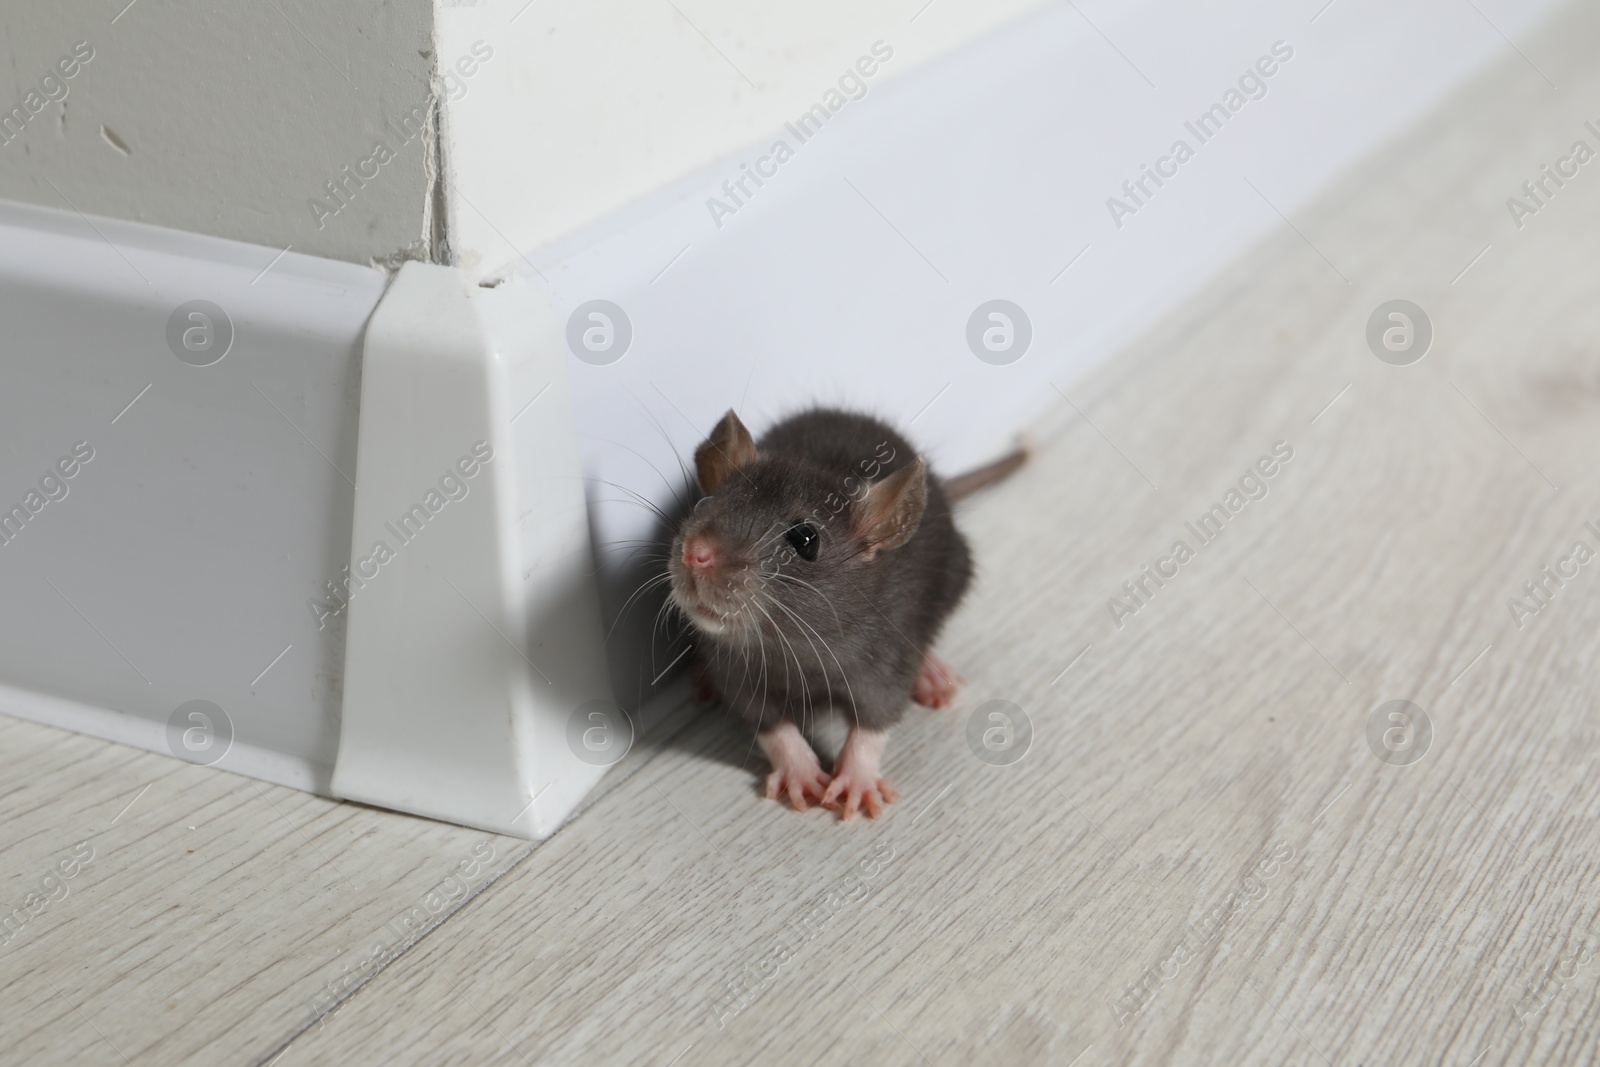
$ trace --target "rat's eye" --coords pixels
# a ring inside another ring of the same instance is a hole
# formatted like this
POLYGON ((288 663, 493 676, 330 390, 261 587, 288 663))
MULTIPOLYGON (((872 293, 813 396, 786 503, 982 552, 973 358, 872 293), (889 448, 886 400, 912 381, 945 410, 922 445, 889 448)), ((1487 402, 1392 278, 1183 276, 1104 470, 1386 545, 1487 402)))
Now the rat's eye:
POLYGON ((786 539, 800 557, 808 561, 814 561, 817 557, 820 540, 818 533, 810 524, 802 523, 797 523, 790 528, 785 535, 786 539))

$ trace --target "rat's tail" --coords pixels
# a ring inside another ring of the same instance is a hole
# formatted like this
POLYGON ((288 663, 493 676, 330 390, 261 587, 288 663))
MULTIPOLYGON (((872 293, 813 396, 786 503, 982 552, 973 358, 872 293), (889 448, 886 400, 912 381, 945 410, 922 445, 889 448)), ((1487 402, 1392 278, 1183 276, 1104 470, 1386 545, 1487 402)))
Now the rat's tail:
POLYGON ((1034 449, 1032 443, 1024 437, 1013 452, 994 462, 948 479, 944 483, 945 494, 952 503, 960 500, 983 488, 1003 480, 1023 465, 1031 455, 1034 449))

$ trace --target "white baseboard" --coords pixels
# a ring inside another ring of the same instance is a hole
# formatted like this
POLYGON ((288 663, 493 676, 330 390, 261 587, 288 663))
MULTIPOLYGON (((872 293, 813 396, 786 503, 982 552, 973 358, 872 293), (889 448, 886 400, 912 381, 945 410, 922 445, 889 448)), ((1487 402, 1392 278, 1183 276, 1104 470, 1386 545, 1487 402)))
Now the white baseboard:
POLYGON ((306 604, 348 560, 363 330, 388 281, 383 273, 353 265, 137 224, 8 204, 0 205, 0 322, 6 323, 0 405, 6 448, 0 452, 0 510, 20 503, 79 441, 94 455, 63 481, 66 496, 42 505, 0 547, 0 682, 65 702, 5 701, 15 713, 162 750, 169 716, 190 700, 212 701, 234 721, 233 747, 219 765, 313 788, 325 788, 337 747, 344 650, 342 626, 319 629, 306 604), (169 343, 169 324, 180 307, 198 299, 222 309, 206 353, 181 348, 185 329, 192 344, 205 345, 207 326, 179 317, 179 356, 169 343), (68 711, 86 707, 110 709, 120 720, 68 711))
POLYGON ((543 296, 519 281, 485 289, 451 268, 410 263, 395 278, 350 265, 125 223, 21 207, 0 207, 0 319, 9 325, 0 415, 9 432, 0 467, 1 522, 0 711, 263 779, 528 838, 548 835, 627 748, 603 753, 569 742, 569 724, 582 707, 611 707, 561 323, 543 296))
POLYGON ((335 795, 517 836, 542 837, 553 831, 632 742, 630 722, 611 698, 567 375, 562 323, 544 298, 523 283, 482 289, 453 268, 410 263, 401 269, 368 326, 364 350, 360 436, 340 741, 332 788, 335 795))

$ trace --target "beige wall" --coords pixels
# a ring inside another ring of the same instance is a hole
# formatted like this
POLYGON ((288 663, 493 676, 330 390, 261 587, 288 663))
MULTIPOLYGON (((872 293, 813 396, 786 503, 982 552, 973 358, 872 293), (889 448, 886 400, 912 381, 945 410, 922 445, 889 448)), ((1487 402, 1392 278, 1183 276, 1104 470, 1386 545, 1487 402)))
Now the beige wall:
POLYGON ((63 83, 66 96, 43 107, 0 151, 0 198, 136 220, 359 262, 405 249, 426 253, 428 182, 421 137, 404 147, 393 137, 396 158, 360 189, 349 183, 348 205, 319 225, 307 202, 367 155, 387 125, 430 103, 432 13, 429 0, 351 3, 316 0, 139 0, 123 12, 124 0, 7 4, 0 17, 0 110, 21 104, 77 42, 87 41, 94 57, 63 83))
POLYGON ((895 51, 869 83, 875 87, 1037 5, 1039 0, 936 0, 919 14, 920 3, 699 0, 359 0, 224 0, 139 0, 75 3, 7 4, 0 20, 0 108, 44 104, 0 150, 0 198, 159 224, 361 263, 452 255, 480 277, 761 138, 810 105, 880 38, 895 51), (407 138, 432 112, 438 99, 445 114, 446 197, 435 188, 433 130, 407 138), (71 78, 39 84, 81 40, 94 52, 71 78), (434 39, 445 69, 467 56, 472 75, 435 80, 434 39), (339 200, 328 194, 327 182, 342 184, 339 200))

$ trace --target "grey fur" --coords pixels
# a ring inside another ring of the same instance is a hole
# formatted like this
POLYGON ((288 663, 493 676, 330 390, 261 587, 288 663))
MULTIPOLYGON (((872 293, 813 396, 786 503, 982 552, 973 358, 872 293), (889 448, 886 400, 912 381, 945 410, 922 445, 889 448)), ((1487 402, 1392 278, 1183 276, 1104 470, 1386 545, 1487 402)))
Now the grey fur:
MULTIPOLYGON (((725 704, 760 732, 789 719, 805 730, 813 717, 831 712, 870 730, 885 730, 903 718, 925 653, 968 588, 973 568, 968 543, 955 527, 942 480, 927 472, 924 504, 912 535, 904 544, 871 552, 857 533, 866 488, 917 461, 911 443, 887 424, 868 415, 814 408, 781 421, 756 442, 755 455, 736 466, 680 526, 669 559, 673 600, 700 632, 698 653, 704 673, 725 704), (723 557, 716 582, 707 593, 725 613, 720 633, 690 609, 696 598, 682 560, 684 538, 704 533, 718 540, 723 557), (784 538, 795 520, 808 521, 822 534, 817 560, 802 560, 784 538)), ((719 436, 717 456, 737 451, 719 436)))

